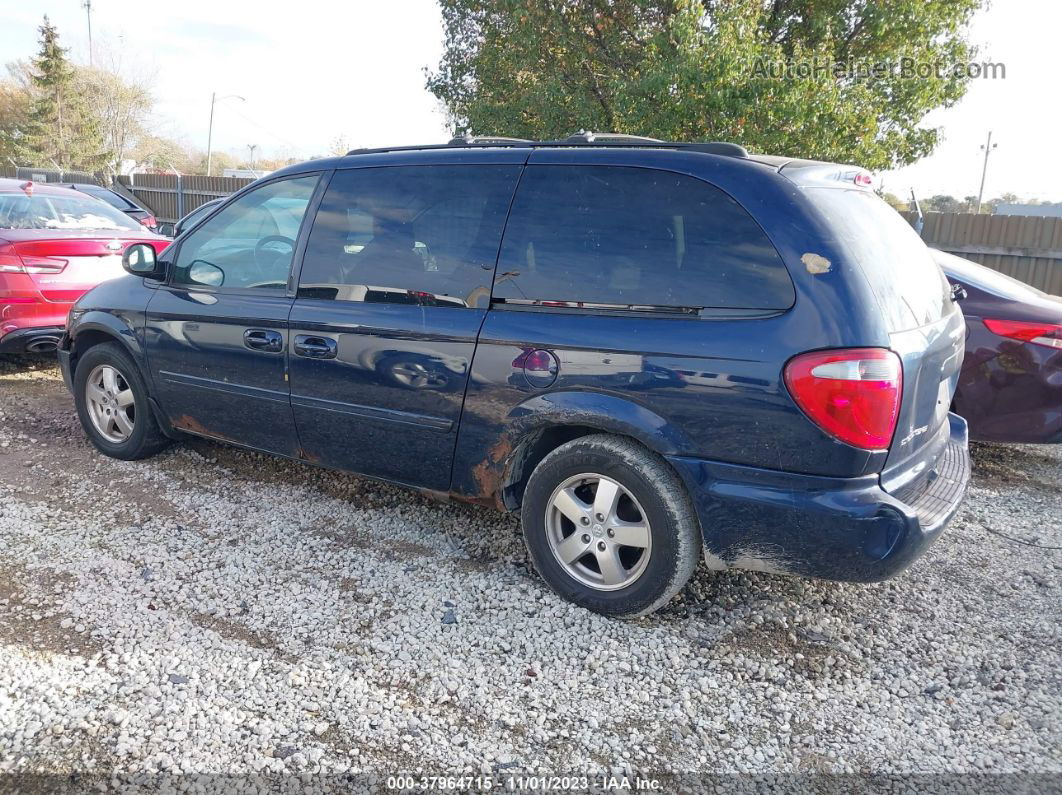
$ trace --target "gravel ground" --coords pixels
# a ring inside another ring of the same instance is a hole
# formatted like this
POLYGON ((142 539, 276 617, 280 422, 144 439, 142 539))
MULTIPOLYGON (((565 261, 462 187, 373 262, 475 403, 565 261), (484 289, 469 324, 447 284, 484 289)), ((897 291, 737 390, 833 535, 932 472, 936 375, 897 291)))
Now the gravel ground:
POLYGON ((148 462, 121 463, 96 454, 85 440, 53 362, 0 361, 0 756, 0 771, 70 776, 85 784, 136 780, 142 774, 324 774, 454 773, 503 777, 520 772, 671 775, 677 773, 1046 773, 1048 790, 1062 783, 1060 598, 1062 578, 1062 448, 976 445, 974 485, 959 519, 925 558, 897 580, 866 586, 804 581, 763 574, 698 572, 682 596, 653 617, 627 622, 606 619, 561 602, 530 570, 516 521, 481 508, 440 504, 388 486, 200 441, 178 444, 148 462))

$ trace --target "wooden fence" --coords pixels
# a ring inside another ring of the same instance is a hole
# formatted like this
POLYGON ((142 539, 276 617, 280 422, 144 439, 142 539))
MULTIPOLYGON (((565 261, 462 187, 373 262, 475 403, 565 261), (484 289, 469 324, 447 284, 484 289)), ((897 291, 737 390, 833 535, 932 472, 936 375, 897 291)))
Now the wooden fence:
POLYGON ((79 183, 97 184, 109 187, 123 194, 152 211, 161 223, 174 223, 189 212, 211 199, 230 195, 251 182, 250 178, 240 178, 196 176, 180 176, 165 174, 143 174, 117 177, 113 184, 104 174, 33 167, 8 166, 0 166, 0 177, 30 180, 37 182, 62 184, 79 183))
MULTIPOLYGON (((1062 295, 1062 218, 958 213, 927 213, 924 217, 923 238, 929 246, 964 257, 1023 281, 1047 293, 1062 295)), ((905 217, 913 223, 915 214, 906 212, 905 217)))
POLYGON ((102 175, 73 170, 69 171, 31 167, 18 167, 7 165, 0 167, 0 177, 22 179, 37 182, 62 183, 87 183, 103 184, 102 175))
POLYGON ((133 195, 138 202, 151 209, 160 222, 174 222, 201 205, 215 198, 228 196, 251 182, 249 178, 162 175, 154 174, 140 174, 127 177, 123 176, 118 178, 117 184, 133 195))

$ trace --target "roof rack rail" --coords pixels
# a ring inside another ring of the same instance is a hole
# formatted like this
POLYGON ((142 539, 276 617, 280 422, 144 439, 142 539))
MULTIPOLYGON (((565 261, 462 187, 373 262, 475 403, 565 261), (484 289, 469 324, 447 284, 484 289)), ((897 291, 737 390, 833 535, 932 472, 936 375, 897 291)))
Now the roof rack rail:
POLYGON ((456 136, 449 141, 448 145, 453 146, 466 145, 514 144, 530 144, 535 142, 530 139, 500 136, 483 136, 475 137, 467 134, 463 136, 456 136))
POLYGON ((666 143, 660 139, 627 134, 615 133, 597 133, 587 130, 581 130, 567 137, 564 141, 575 143, 611 142, 622 143, 666 143))
POLYGON ((454 137, 449 143, 375 148, 362 148, 350 150, 347 155, 381 154, 390 152, 444 150, 454 148, 481 148, 494 147, 533 148, 594 147, 611 148, 650 148, 684 150, 740 158, 748 158, 748 151, 740 145, 728 142, 671 142, 637 136, 630 136, 622 134, 598 134, 582 131, 566 139, 537 141, 519 138, 497 137, 454 137))

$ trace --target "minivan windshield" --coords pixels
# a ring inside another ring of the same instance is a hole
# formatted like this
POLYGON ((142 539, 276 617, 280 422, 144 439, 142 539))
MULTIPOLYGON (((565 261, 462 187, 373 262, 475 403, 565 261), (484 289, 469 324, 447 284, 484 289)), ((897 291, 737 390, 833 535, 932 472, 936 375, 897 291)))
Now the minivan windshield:
POLYGON ((31 195, 21 192, 0 193, 0 228, 14 229, 130 230, 145 231, 139 223, 101 200, 86 196, 51 194, 42 193, 31 195))
POLYGON ((892 333, 932 324, 944 316, 950 308, 950 295, 947 281, 933 258, 930 250, 903 217, 885 202, 869 191, 813 187, 806 189, 807 196, 826 218, 831 230, 835 232, 864 272, 872 290, 877 295, 892 333))

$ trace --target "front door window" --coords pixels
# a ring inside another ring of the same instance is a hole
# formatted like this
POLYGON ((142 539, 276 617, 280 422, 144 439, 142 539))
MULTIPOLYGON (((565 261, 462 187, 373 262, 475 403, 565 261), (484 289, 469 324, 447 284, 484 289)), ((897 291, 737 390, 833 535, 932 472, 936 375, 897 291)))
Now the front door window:
POLYGON ((286 288, 300 226, 319 178, 317 173, 296 178, 269 183, 238 198, 192 232, 181 244, 174 267, 173 285, 202 288, 281 290, 286 288))

